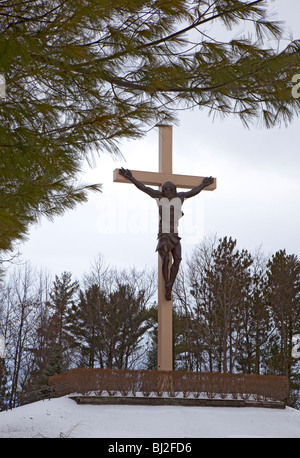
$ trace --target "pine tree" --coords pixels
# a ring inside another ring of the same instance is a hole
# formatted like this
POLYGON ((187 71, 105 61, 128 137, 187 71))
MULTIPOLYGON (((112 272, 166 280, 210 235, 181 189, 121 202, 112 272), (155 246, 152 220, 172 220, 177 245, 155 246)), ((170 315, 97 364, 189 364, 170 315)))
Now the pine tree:
POLYGON ((0 358, 0 411, 5 410, 8 408, 8 397, 9 399, 8 390, 9 390, 8 385, 8 377, 9 373, 7 367, 6 362, 4 358, 0 358))
POLYGON ((292 77, 300 71, 299 40, 290 41, 283 50, 278 47, 278 40, 285 35, 279 24, 268 19, 268 4, 263 0, 116 0, 112 2, 107 0, 72 0, 66 1, 28 0, 24 2, 9 1, 1 2, 0 43, 0 73, 6 78, 6 98, 0 100, 0 250, 11 249, 14 241, 25 237, 29 226, 44 216, 51 218, 87 199, 87 190, 100 190, 100 185, 81 186, 77 180, 86 159, 92 160, 91 152, 107 150, 110 154, 118 154, 118 141, 123 138, 137 138, 157 122, 174 120, 178 109, 197 106, 222 115, 238 115, 245 124, 260 117, 269 128, 282 120, 288 122, 299 109, 300 100, 292 97, 292 77), (235 27, 249 29, 248 38, 232 32, 234 38, 228 42, 219 40, 219 26, 229 29, 235 27), (273 48, 265 44, 265 38, 273 40, 273 48))
POLYGON ((215 349, 217 345, 216 339, 218 335, 215 329, 215 326, 213 297, 207 277, 207 272, 211 271, 214 265, 213 254, 219 242, 216 237, 210 237, 194 247, 191 259, 188 262, 187 281, 184 289, 188 291, 187 297, 183 300, 185 308, 189 308, 189 314, 191 323, 190 348, 191 355, 189 360, 193 361, 193 369, 197 371, 207 371, 211 372, 216 370, 215 363, 215 349))
POLYGON ((291 364, 291 355, 293 343, 293 335, 298 334, 300 327, 300 263, 298 259, 295 255, 287 255, 285 250, 280 250, 273 255, 268 264, 268 269, 267 273, 268 279, 267 297, 271 311, 273 322, 276 327, 278 335, 280 348, 279 352, 282 358, 277 370, 285 375, 289 375, 291 364))
POLYGON ((148 370, 156 370, 158 366, 157 353, 158 355, 158 307, 156 303, 152 304, 147 313, 148 331, 148 335, 149 339, 146 343, 146 355, 145 368, 148 370))
POLYGON ((55 276, 52 292, 50 293, 51 301, 50 306, 54 309, 54 314, 52 318, 55 324, 56 338, 55 346, 59 347, 63 353, 65 351, 72 345, 72 337, 68 334, 69 318, 74 301, 74 296, 79 287, 78 281, 72 281, 72 274, 69 272, 64 272, 61 277, 55 276))
POLYGON ((237 361, 241 356, 238 352, 238 343, 242 333, 242 315, 245 311, 249 295, 251 282, 251 275, 250 268, 253 261, 249 251, 237 249, 237 242, 230 237, 224 237, 210 247, 203 247, 195 252, 201 259, 197 259, 195 254, 189 266, 189 272, 192 298, 196 303, 192 309, 192 342, 190 350, 194 355, 194 367, 198 370, 204 370, 224 372, 232 372, 236 369, 237 361))
POLYGON ((43 379, 45 384, 46 384, 49 377, 53 375, 56 375, 64 373, 67 367, 65 362, 64 361, 62 350, 60 346, 56 345, 52 350, 49 360, 44 370, 43 375, 43 379))
POLYGON ((272 326, 270 314, 266 297, 266 267, 264 261, 259 260, 259 265, 252 264, 251 269, 251 282, 247 297, 239 311, 240 333, 236 343, 237 361, 237 369, 243 373, 254 373, 259 374, 265 370, 264 364, 266 351, 269 343, 269 339, 272 334, 272 326))
MULTIPOLYGON (((300 328, 300 263, 296 255, 287 255, 286 250, 280 250, 273 255, 268 264, 267 276, 268 280, 266 293, 273 325, 276 331, 270 340, 269 351, 269 357, 267 361, 268 369, 271 373, 288 376, 290 383, 290 387, 299 391, 299 366, 297 360, 292 358, 293 336, 299 334, 300 328)), ((293 395, 291 390, 289 402, 292 402, 291 397, 293 395)))
POLYGON ((245 250, 240 251, 236 247, 237 242, 230 237, 225 237, 219 240, 219 244, 213 252, 213 265, 211 270, 206 272, 207 280, 211 294, 214 328, 218 341, 218 346, 215 353, 218 354, 218 364, 220 369, 224 372, 232 372, 234 368, 236 357, 236 347, 235 342, 240 332, 240 314, 246 303, 250 285, 250 267, 253 261, 250 254, 245 250))
POLYGON ((148 315, 145 305, 144 291, 136 292, 134 287, 127 283, 117 285, 112 292, 100 290, 99 286, 94 284, 84 291, 80 291, 80 300, 74 306, 70 315, 70 333, 74 338, 81 352, 80 365, 91 367, 126 369, 135 364, 141 356, 143 349, 142 340, 149 326, 148 315))
POLYGON ((84 367, 85 366, 93 368, 97 366, 97 362, 103 368, 103 363, 101 351, 102 346, 100 330, 102 325, 101 323, 103 311, 105 310, 107 301, 107 294, 99 288, 97 284, 93 284, 84 291, 80 290, 79 299, 78 303, 73 308, 70 317, 70 330, 75 339, 76 345, 79 349, 81 355, 79 364, 84 367))

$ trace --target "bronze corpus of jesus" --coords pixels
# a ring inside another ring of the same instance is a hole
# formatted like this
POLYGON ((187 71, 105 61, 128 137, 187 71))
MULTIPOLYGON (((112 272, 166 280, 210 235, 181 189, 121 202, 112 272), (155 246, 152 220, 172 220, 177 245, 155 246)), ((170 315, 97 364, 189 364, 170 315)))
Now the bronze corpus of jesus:
POLYGON ((178 272, 180 263, 182 258, 181 253, 181 239, 178 234, 178 226, 179 220, 183 215, 181 208, 185 199, 195 196, 201 192, 206 187, 214 182, 213 177, 205 177, 201 184, 186 192, 178 192, 174 183, 170 181, 165 182, 162 186, 161 191, 147 186, 134 178, 130 170, 122 168, 119 171, 119 173, 134 184, 137 188, 156 200, 159 210, 159 222, 158 241, 156 251, 158 251, 162 261, 162 271, 165 284, 165 297, 167 301, 171 301, 171 296, 172 288, 178 272), (170 269, 169 266, 171 255, 173 261, 170 269))

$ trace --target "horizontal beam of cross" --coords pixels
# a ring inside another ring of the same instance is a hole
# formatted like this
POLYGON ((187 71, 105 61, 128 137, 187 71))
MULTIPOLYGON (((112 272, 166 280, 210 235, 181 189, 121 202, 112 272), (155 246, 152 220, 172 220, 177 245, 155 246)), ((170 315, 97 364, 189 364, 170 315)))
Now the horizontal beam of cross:
MULTIPOLYGON (((134 177, 145 185, 160 186, 167 181, 172 181, 176 187, 180 188, 184 188, 191 189, 197 186, 202 182, 205 177, 183 175, 163 173, 155 172, 151 172, 139 171, 131 170, 134 177)), ((119 169, 114 169, 113 180, 115 182, 132 183, 119 173, 119 169)), ((214 182, 210 185, 204 188, 204 190, 212 191, 216 189, 216 178, 214 178, 214 182)))

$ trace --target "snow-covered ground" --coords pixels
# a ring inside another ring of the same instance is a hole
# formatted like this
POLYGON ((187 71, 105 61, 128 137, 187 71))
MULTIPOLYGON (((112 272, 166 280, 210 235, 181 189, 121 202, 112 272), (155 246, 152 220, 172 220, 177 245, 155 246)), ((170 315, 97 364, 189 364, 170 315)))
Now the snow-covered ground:
POLYGON ((272 438, 300 438, 300 411, 289 408, 283 410, 279 409, 244 407, 237 408, 231 407, 200 407, 168 406, 127 406, 105 405, 77 405, 75 401, 66 396, 59 398, 37 402, 16 408, 10 411, 0 412, 0 438, 37 438, 41 437, 54 438, 63 437, 80 438, 225 438, 251 437, 272 438))

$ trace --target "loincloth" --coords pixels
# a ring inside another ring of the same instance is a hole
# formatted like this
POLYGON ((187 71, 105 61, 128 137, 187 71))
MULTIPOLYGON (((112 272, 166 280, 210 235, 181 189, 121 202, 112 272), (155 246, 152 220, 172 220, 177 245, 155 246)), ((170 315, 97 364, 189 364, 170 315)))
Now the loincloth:
POLYGON ((181 239, 177 234, 173 233, 164 233, 159 235, 158 236, 158 241, 156 249, 160 254, 165 252, 164 247, 167 246, 168 250, 172 252, 176 246, 177 246, 181 239))

